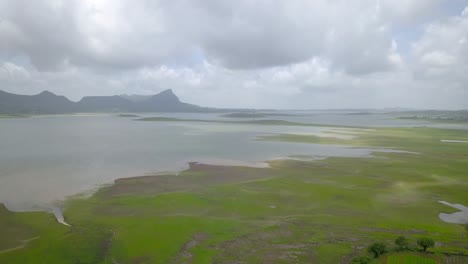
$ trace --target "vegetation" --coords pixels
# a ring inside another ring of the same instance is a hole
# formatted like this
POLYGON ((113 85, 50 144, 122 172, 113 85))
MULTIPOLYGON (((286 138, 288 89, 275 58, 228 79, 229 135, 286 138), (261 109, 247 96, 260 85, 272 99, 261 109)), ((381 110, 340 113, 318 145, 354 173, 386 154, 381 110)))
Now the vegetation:
POLYGON ((232 113, 221 115, 221 117, 236 118, 264 118, 274 116, 291 116, 290 114, 280 113, 271 113, 253 112, 240 112, 236 113, 232 113))
POLYGON ((468 110, 449 111, 430 110, 426 111, 415 111, 403 112, 399 114, 401 115, 400 119, 423 120, 437 122, 448 122, 455 123, 464 122, 468 122, 468 110))
POLYGON ((193 122, 214 123, 218 123, 241 124, 246 124, 269 125, 277 125, 300 126, 317 126, 312 124, 306 124, 297 122, 293 122, 281 120, 256 120, 234 121, 211 120, 201 119, 182 119, 178 118, 160 117, 148 117, 146 118, 135 119, 138 121, 142 121, 165 122, 193 122))
POLYGON ((430 238, 425 237, 417 240, 417 244, 422 248, 425 253, 427 250, 427 248, 434 247, 434 240, 430 238))
POLYGON ((28 115, 18 114, 1 114, 0 112, 0 119, 5 118, 25 118, 29 117, 28 115))
POLYGON ((401 251, 403 250, 407 250, 409 245, 409 243, 405 236, 399 236, 395 241, 396 246, 397 244, 397 249, 401 251))
POLYGON ((351 263, 354 264, 367 264, 371 263, 371 259, 369 257, 365 256, 361 257, 357 257, 353 259, 351 263))
POLYGON ((267 114, 261 113, 241 112, 239 113, 233 113, 221 115, 221 117, 236 118, 264 118, 268 116, 267 114))
MULTIPOLYGON (((437 258, 425 255, 421 255, 413 253, 397 253, 389 255, 383 260, 382 264, 431 264, 446 263, 444 262, 439 262, 437 258)), ((446 262, 449 263, 458 263, 456 262, 446 262)), ((461 261, 460 264, 462 263, 461 261)))
MULTIPOLYGON (((405 236, 400 236, 395 239, 395 243, 397 246, 396 250, 390 256, 385 258, 386 261, 383 263, 407 263, 411 264, 414 263, 437 263, 434 258, 424 255, 416 255, 412 253, 399 254, 395 252, 410 251, 409 243, 405 236)), ((385 253, 388 253, 385 243, 381 242, 375 242, 367 248, 368 253, 373 254, 375 260, 385 253)), ((431 247, 434 246, 434 241, 430 238, 421 238, 417 240, 418 245, 422 246, 425 249, 422 251, 426 252, 427 247, 431 247)), ((352 263, 371 263, 370 259, 366 256, 362 256, 354 258, 352 263)))
POLYGON ((369 253, 373 254, 374 258, 378 258, 381 255, 387 252, 386 246, 384 243, 380 242, 376 242, 369 246, 367 250, 368 250, 369 253))
POLYGON ((117 116, 122 117, 135 117, 133 118, 139 117, 139 115, 133 114, 120 114, 117 116))
POLYGON ((365 261, 367 247, 376 242, 389 245, 401 234, 411 242, 426 236, 438 242, 426 252, 389 252, 371 261, 379 263, 468 263, 468 237, 459 235, 464 231, 464 226, 442 222, 438 217, 438 213, 456 211, 437 202, 441 200, 468 205, 466 173, 468 169, 468 146, 464 144, 449 144, 440 142, 440 138, 468 140, 466 131, 423 128, 382 128, 373 130, 360 130, 353 140, 347 140, 299 135, 282 135, 274 138, 264 137, 260 140, 281 140, 306 143, 346 144, 352 147, 387 147, 408 152, 386 153, 375 153, 369 158, 333 157, 317 161, 283 160, 270 161, 270 168, 225 167, 194 164, 178 176, 170 175, 121 179, 111 186, 104 187, 91 197, 70 199, 66 202, 64 215, 71 228, 56 223, 52 215, 44 212, 13 213, 3 210, 8 217, 0 216, 0 239, 3 245, 0 251, 0 263, 196 263, 349 263, 359 255, 365 261), (36 237, 19 248, 23 241, 36 237))

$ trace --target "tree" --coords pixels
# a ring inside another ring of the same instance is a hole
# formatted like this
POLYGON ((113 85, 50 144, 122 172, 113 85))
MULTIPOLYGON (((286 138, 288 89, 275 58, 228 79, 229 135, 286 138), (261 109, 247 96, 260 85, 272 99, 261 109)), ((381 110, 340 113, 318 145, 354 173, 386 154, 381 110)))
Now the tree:
POLYGON ((422 247, 424 252, 428 251, 427 250, 427 248, 433 247, 435 243, 434 242, 431 238, 430 238, 424 237, 426 238, 421 238, 417 240, 417 244, 422 247))
POLYGON ((386 252, 386 245, 384 243, 380 242, 377 242, 368 247, 368 252, 373 254, 374 256, 374 258, 378 258, 378 257, 386 252))
POLYGON ((404 250, 408 249, 409 243, 405 236, 399 236, 395 241, 394 243, 396 244, 399 250, 404 250))
POLYGON ((361 256, 363 257, 357 257, 352 260, 351 264, 367 264, 371 263, 371 259, 370 258, 366 256, 361 256))

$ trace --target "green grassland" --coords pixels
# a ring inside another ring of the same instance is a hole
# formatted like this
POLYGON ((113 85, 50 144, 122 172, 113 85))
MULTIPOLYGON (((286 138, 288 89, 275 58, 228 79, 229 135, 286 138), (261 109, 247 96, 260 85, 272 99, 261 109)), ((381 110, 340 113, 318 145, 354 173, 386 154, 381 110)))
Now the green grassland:
POLYGON ((366 247, 376 241, 386 242, 390 250, 396 237, 404 234, 413 245, 419 237, 431 237, 437 243, 427 254, 411 252, 386 254, 372 263, 468 263, 468 235, 463 226, 443 222, 437 217, 440 212, 456 212, 451 208, 441 204, 437 200, 468 205, 468 143, 442 143, 441 139, 468 140, 468 131, 421 128, 380 128, 369 130, 363 130, 352 140, 299 135, 277 135, 262 137, 257 140, 276 140, 298 142, 349 145, 353 147, 387 147, 412 153, 376 153, 370 158, 329 158, 318 161, 280 160, 270 161, 271 168, 252 168, 191 164, 190 168, 179 175, 166 175, 116 180, 116 184, 102 188, 90 198, 70 198, 65 205, 65 218, 72 228, 54 223, 53 215, 45 213, 13 213, 3 210, 1 216, 7 215, 9 220, 0 222, 0 263, 326 263, 350 263, 354 257, 366 255, 366 247), (37 238, 26 243, 21 242, 31 238, 37 238))
POLYGON ((18 114, 0 114, 0 119, 5 118, 25 118, 29 117, 28 115, 18 114))
POLYGON ((442 255, 426 254, 411 252, 413 253, 404 252, 396 253, 388 254, 380 258, 376 263, 383 264, 436 264, 440 263, 461 264, 467 263, 467 259, 465 256, 451 255, 452 256, 442 255))
POLYGON ((159 122, 190 122, 213 123, 236 124, 242 124, 265 125, 274 125, 297 126, 320 126, 315 124, 308 124, 304 123, 287 121, 283 120, 270 119, 254 120, 229 121, 223 120, 219 120, 197 119, 185 119, 166 117, 146 117, 144 118, 135 119, 136 121, 159 122))
POLYGON ((278 116, 293 116, 290 114, 280 113, 260 112, 238 112, 236 113, 232 113, 221 115, 221 117, 236 118, 264 118, 278 116))
POLYGON ((118 117, 124 117, 135 118, 139 117, 139 115, 133 114, 119 114, 118 117))
POLYGON ((425 111, 414 111, 402 112, 398 113, 399 115, 398 119, 421 120, 434 122, 447 123, 464 123, 468 122, 468 111, 466 110, 451 111, 431 110, 427 110, 425 111))
POLYGON ((388 256, 383 257, 382 260, 382 264, 437 264, 439 260, 439 258, 431 256, 414 254, 404 253, 400 253, 396 254, 392 254, 388 256))

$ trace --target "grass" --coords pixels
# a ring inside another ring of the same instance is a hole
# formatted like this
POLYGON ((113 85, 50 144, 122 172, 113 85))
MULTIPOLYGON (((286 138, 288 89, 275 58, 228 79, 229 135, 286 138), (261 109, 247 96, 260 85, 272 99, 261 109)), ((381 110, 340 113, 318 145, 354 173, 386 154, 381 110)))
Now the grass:
MULTIPOLYGON (((8 236, 0 235, 4 248, 18 246, 18 238, 40 237, 22 248, 0 254, 0 263, 42 263, 37 259, 45 258, 47 263, 323 263, 348 263, 353 257, 366 254, 366 247, 373 242, 382 241, 391 246, 396 237, 404 234, 414 246, 416 239, 425 236, 433 238, 438 244, 427 253, 398 253, 386 255, 378 260, 384 263, 440 263, 444 253, 468 254, 468 240, 463 226, 445 223, 438 219, 439 212, 454 212, 452 208, 439 204, 438 200, 468 205, 466 173, 468 169, 468 144, 442 143, 440 139, 468 140, 466 131, 420 128, 381 128, 360 133, 352 140, 296 135, 267 136, 259 140, 278 140, 308 143, 345 144, 355 147, 386 147, 419 153, 375 153, 373 158, 330 158, 320 161, 276 160, 270 162, 271 168, 224 167, 195 164, 178 176, 170 175, 124 179, 100 190, 90 198, 67 200, 65 216, 72 229, 56 224, 49 213, 14 213, 3 211, 11 220, 0 223, 0 231, 12 227, 15 231, 8 236)), ((466 263, 468 258, 461 256, 450 256, 454 263, 466 263)))
POLYGON ((193 122, 212 123, 216 123, 239 124, 244 124, 267 125, 276 125, 297 126, 319 126, 319 125, 288 121, 271 119, 255 120, 230 121, 218 120, 196 119, 185 119, 166 117, 148 117, 144 118, 135 119, 136 121, 167 122, 193 122))
POLYGON ((435 122, 442 123, 468 123, 468 111, 466 110, 450 111, 429 110, 425 111, 414 111, 404 112, 398 113, 403 116, 398 117, 399 119, 420 120, 435 122))
POLYGON ((232 113, 221 115, 221 117, 236 118, 263 118, 275 116, 292 116, 291 114, 279 113, 259 112, 239 112, 237 113, 232 113))
POLYGON ((119 114, 118 117, 129 117, 134 118, 139 117, 139 115, 133 114, 119 114))
POLYGON ((25 118, 29 117, 28 115, 20 114, 0 114, 0 119, 5 118, 25 118))
POLYGON ((380 263, 385 264, 436 264, 441 263, 437 260, 438 258, 430 256, 411 253, 395 253, 397 254, 392 254, 384 257, 382 262, 380 263))
POLYGON ((25 242, 24 241, 35 237, 36 233, 30 227, 19 222, 17 215, 9 211, 0 203, 0 252, 13 248, 24 246, 25 242))

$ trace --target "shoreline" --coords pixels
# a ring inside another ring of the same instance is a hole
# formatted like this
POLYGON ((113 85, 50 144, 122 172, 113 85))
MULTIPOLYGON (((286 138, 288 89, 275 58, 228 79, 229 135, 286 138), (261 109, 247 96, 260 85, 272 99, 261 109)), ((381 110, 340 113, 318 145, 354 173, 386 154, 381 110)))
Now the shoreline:
MULTIPOLYGON (((414 245, 419 238, 426 237, 435 240, 435 247, 429 249, 428 257, 443 255, 446 260, 456 255, 468 257, 468 248, 464 247, 466 240, 463 225, 447 224, 438 217, 441 212, 455 212, 436 201, 445 200, 466 204, 466 182, 464 176, 468 168, 465 162, 468 150, 464 144, 449 144, 440 142, 441 138, 468 140, 468 136, 462 131, 427 129, 381 129, 362 134, 353 139, 349 147, 372 147, 373 157, 329 157, 316 161, 299 155, 291 159, 269 160, 266 168, 212 165, 196 162, 187 163, 188 169, 177 172, 120 178, 105 186, 99 186, 90 197, 74 196, 68 197, 53 215, 49 213, 4 213, 14 228, 4 224, 4 232, 19 231, 13 234, 5 233, 6 249, 21 245, 7 238, 22 238, 41 237, 23 249, 0 254, 0 262, 21 263, 21 258, 38 258, 38 252, 55 252, 56 263, 67 263, 67 257, 59 253, 66 250, 84 261, 89 254, 121 263, 135 262, 143 257, 150 263, 170 263, 189 254, 208 263, 230 263, 229 258, 260 263, 282 258, 287 262, 310 263, 312 258, 323 263, 337 263, 351 256, 366 254, 365 248, 376 241, 392 245, 397 237, 403 235, 414 245), (379 152, 375 149, 397 148, 398 152, 379 152), (58 222, 63 217, 64 223, 73 224, 73 229, 58 222), (108 248, 119 248, 126 252, 115 251, 108 248), (78 241, 87 247, 78 247, 78 241), (140 245, 152 245, 144 249, 140 245), (186 247, 196 243, 197 247, 186 247)), ((301 135, 285 138, 303 144, 320 142, 321 138, 301 135)), ((326 143, 332 144, 338 141, 327 139, 326 143)))

